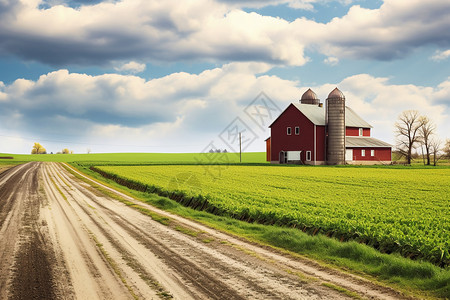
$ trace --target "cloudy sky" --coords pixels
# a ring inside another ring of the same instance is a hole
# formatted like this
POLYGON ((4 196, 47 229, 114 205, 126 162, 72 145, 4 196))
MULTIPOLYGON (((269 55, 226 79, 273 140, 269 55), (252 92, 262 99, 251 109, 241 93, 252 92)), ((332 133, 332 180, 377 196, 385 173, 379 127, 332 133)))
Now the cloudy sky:
POLYGON ((0 153, 29 153, 34 142, 40 142, 51 153, 67 147, 78 153, 95 152, 200 152, 211 147, 236 150, 236 137, 232 132, 243 131, 245 151, 265 151, 264 139, 270 135, 267 125, 291 102, 297 102, 308 88, 312 88, 323 102, 335 86, 343 91, 348 105, 372 125, 374 137, 394 143, 394 122, 403 110, 416 109, 434 121, 439 139, 450 138, 450 2, 446 0, 250 0, 246 1, 226 0, 105 0, 0 0, 0 153))

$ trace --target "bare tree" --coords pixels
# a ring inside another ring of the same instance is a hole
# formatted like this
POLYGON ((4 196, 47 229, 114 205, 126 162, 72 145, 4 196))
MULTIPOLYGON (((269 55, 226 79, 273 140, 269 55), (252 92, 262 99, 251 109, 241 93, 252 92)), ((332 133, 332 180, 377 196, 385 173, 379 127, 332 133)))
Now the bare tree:
MULTIPOLYGON (((442 151, 441 146, 441 141, 438 139, 435 138, 431 140, 429 144, 430 146, 430 151, 433 156, 433 165, 436 166, 438 161, 444 156, 445 156, 445 152, 442 151)), ((449 140, 446 141, 449 142, 449 140)))
POLYGON ((397 147, 401 155, 405 156, 408 164, 411 164, 412 152, 418 142, 420 142, 420 129, 422 125, 420 116, 417 110, 408 110, 404 111, 399 115, 398 120, 395 124, 397 141, 397 147))
POLYGON ((425 147, 426 155, 426 164, 430 166, 430 144, 432 140, 431 136, 435 133, 436 128, 435 124, 427 117, 423 116, 419 118, 419 123, 421 124, 419 132, 420 134, 420 141, 423 147, 425 147))
POLYGON ((450 139, 446 139, 445 145, 443 149, 444 155, 445 157, 450 159, 450 139))

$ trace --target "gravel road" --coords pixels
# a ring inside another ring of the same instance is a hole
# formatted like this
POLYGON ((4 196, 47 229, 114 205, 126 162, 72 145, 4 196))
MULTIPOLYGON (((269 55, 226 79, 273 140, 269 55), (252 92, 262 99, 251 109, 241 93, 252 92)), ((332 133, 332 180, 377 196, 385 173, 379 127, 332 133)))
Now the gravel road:
POLYGON ((253 244, 141 203, 125 195, 113 191, 119 198, 136 203, 140 206, 171 218, 170 227, 155 221, 138 210, 109 197, 71 174, 61 164, 33 162, 8 169, 0 174, 0 299, 228 299, 347 299, 346 295, 328 286, 335 285, 353 291, 362 298, 383 299, 398 299, 403 297, 391 289, 381 287, 360 278, 322 267, 315 263, 253 244))

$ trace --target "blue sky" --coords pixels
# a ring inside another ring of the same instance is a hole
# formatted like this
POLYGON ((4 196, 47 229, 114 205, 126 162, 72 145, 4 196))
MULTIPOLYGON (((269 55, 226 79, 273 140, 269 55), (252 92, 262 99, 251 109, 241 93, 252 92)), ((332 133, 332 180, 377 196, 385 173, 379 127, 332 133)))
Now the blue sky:
POLYGON ((394 123, 402 111, 414 108, 437 124, 436 138, 444 140, 450 136, 450 3, 446 0, 419 1, 297 0, 192 0, 186 1, 126 0, 107 1, 57 0, 5 0, 0 2, 0 152, 29 153, 34 142, 40 142, 51 153, 67 147, 78 153, 93 152, 200 152, 211 147, 236 150, 236 141, 230 130, 245 130, 245 151, 265 151, 264 139, 270 135, 267 125, 291 102, 297 101, 308 88, 312 88, 323 102, 336 85, 343 91, 348 105, 373 126, 373 136, 394 144, 394 123), (257 121, 249 110, 262 103, 271 103, 273 110, 257 121))

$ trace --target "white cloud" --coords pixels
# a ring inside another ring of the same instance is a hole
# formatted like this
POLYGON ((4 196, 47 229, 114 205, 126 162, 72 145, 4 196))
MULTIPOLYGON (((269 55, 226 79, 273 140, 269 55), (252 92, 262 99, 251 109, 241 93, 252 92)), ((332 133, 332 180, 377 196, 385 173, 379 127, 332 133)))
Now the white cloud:
POLYGON ((347 105, 355 109, 356 112, 374 126, 373 133, 375 137, 379 137, 391 143, 394 143, 394 124, 398 117, 402 111, 412 109, 417 110, 423 115, 427 116, 436 123, 438 135, 442 138, 448 138, 448 132, 450 132, 450 102, 443 103, 440 99, 444 93, 450 95, 450 80, 447 80, 436 87, 430 87, 411 85, 400 85, 390 84, 388 78, 379 78, 373 77, 367 74, 360 74, 343 79, 338 85, 346 97, 347 105))
MULTIPOLYGON (((147 151, 151 151, 153 146, 161 144, 169 145, 174 144, 193 145, 188 151, 201 151, 203 143, 220 133, 263 90, 275 99, 286 103, 299 93, 295 82, 263 74, 271 67, 263 63, 233 63, 197 74, 177 73, 146 81, 138 76, 110 74, 92 76, 60 70, 43 75, 37 81, 17 80, 3 88, 6 97, 0 104, 0 127, 8 131, 19 130, 25 135, 42 139, 68 141, 84 143, 75 152, 85 151, 85 143, 104 144, 101 150, 92 146, 92 151, 127 151, 125 147, 117 149, 117 145, 137 145, 137 152, 142 145, 148 145, 147 151)), ((58 145, 53 151, 59 151, 58 145)))
POLYGON ((315 4, 319 3, 320 4, 331 2, 338 2, 346 6, 351 4, 354 0, 335 0, 337 1, 329 0, 248 0, 244 1, 234 0, 219 0, 219 2, 225 3, 230 6, 237 8, 260 8, 270 6, 286 5, 291 8, 295 9, 308 10, 313 10, 315 4))
MULTIPOLYGON (((176 151, 200 151, 238 116, 252 124, 251 120, 245 119, 244 108, 262 91, 283 110, 290 102, 296 102, 310 86, 302 86, 298 82, 264 74, 270 69, 269 65, 261 63, 232 63, 196 74, 181 72, 150 80, 145 80, 137 76, 110 74, 92 76, 60 70, 43 75, 37 81, 21 80, 0 86, 2 93, 7 96, 0 103, 0 127, 7 132, 14 132, 23 137, 30 137, 34 140, 44 140, 48 151, 57 152, 62 147, 69 147, 79 153, 86 151, 87 146, 94 152, 133 151, 155 152, 176 151), (63 143, 51 141, 68 141, 63 143)), ((393 125, 401 111, 409 109, 416 109, 436 122, 440 138, 446 138, 450 129, 450 78, 436 86, 397 85, 390 83, 388 78, 376 77, 366 74, 358 74, 344 79, 336 85, 329 83, 311 87, 323 101, 337 85, 346 96, 347 104, 374 126, 373 135, 393 144, 393 125)), ((257 130, 259 138, 248 150, 264 151, 264 140, 269 134, 268 128, 257 130)), ((10 146, 4 145, 3 151, 24 147, 20 152, 29 153, 29 145, 15 144, 12 138, 10 146)))
POLYGON ((432 60, 436 61, 440 61, 445 60, 450 57, 450 48, 449 50, 441 51, 438 50, 431 58, 432 60))
POLYGON ((142 72, 146 69, 146 65, 144 64, 138 63, 134 61, 132 61, 121 65, 120 67, 116 67, 114 68, 116 71, 128 73, 133 74, 141 73, 142 72))
MULTIPOLYGON (((281 19, 240 10, 243 4, 237 1, 218 2, 211 0, 184 1, 182 6, 175 0, 160 1, 154 0, 125 0, 114 2, 103 2, 93 5, 83 5, 76 9, 59 5, 46 9, 38 9, 39 1, 21 1, 5 0, 0 6, 3 11, 0 21, 0 53, 8 53, 27 59, 55 65, 77 64, 102 65, 124 60, 145 62, 164 61, 259 61, 273 64, 301 66, 308 61, 303 49, 320 52, 330 57, 343 57, 386 60, 402 57, 414 48, 426 45, 450 46, 450 4, 447 0, 407 1, 386 0, 379 9, 366 9, 356 5, 351 7, 348 13, 325 24, 301 18, 291 22, 281 19)), ((308 8, 316 1, 286 0, 273 2, 308 8)), ((254 5, 263 5, 261 1, 245 1, 254 5)))
POLYGON ((329 57, 325 59, 324 58, 324 63, 329 65, 334 66, 338 64, 339 63, 339 59, 335 57, 329 57))
POLYGON ((450 2, 445 0, 439 0, 423 1, 419 0, 407 1, 385 0, 383 5, 378 9, 368 9, 357 6, 352 6, 347 14, 341 18, 335 18, 324 26, 315 28, 313 32, 317 39, 311 42, 316 44, 324 54, 341 58, 345 57, 356 58, 365 58, 385 60, 404 57, 413 49, 425 45, 450 45, 450 20, 448 16, 450 12, 450 2))

